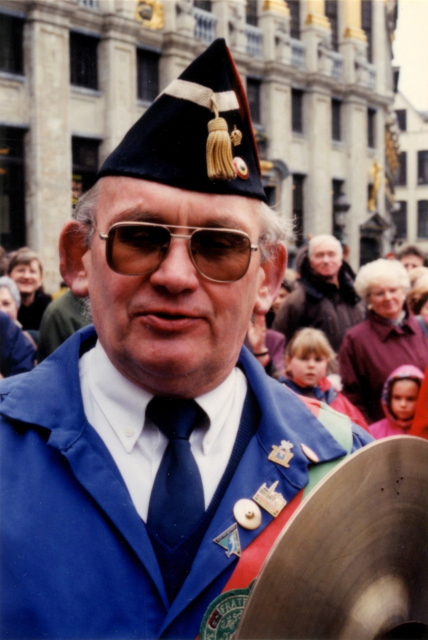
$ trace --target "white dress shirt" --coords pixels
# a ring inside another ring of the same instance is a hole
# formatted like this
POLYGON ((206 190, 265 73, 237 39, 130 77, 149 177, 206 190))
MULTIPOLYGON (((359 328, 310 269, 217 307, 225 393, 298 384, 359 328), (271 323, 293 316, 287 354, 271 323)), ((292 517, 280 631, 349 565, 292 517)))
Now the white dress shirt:
MULTIPOLYGON (((154 396, 127 379, 113 366, 98 340, 96 346, 82 356, 79 362, 79 370, 84 409, 87 418, 107 446, 123 478, 138 513, 146 522, 152 486, 163 455, 168 443, 167 439, 145 414, 147 404, 154 396)), ((190 438, 191 449, 200 470, 204 490, 205 506, 209 505, 228 463, 236 438, 247 390, 247 381, 241 370, 235 367, 227 378, 215 389, 195 399, 209 417, 209 426, 195 429, 190 438)))

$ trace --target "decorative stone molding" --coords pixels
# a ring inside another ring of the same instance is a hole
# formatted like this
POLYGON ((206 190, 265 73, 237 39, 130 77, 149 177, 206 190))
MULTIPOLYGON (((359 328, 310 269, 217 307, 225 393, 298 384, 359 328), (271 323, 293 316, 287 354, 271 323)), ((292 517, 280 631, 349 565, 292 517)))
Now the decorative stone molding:
POLYGON ((284 0, 264 0, 262 10, 271 12, 282 16, 289 17, 290 13, 288 6, 284 0))

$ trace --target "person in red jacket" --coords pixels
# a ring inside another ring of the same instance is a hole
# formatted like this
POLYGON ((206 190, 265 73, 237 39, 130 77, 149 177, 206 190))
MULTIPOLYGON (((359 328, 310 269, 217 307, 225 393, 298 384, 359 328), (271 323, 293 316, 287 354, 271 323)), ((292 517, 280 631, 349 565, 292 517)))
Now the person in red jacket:
POLYGON ((355 423, 368 430, 368 426, 364 418, 358 409, 342 394, 335 387, 327 377, 327 373, 335 360, 336 356, 325 334, 321 330, 310 328, 304 328, 294 335, 286 350, 286 377, 280 379, 285 385, 300 395, 317 399, 329 405, 337 411, 346 415, 355 423))

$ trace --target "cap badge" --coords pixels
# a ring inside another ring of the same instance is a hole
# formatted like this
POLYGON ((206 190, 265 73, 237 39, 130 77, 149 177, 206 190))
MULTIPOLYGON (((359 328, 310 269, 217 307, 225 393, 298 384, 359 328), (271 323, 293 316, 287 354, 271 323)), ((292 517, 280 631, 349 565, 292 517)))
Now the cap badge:
POLYGON ((237 129, 236 125, 234 125, 234 129, 230 135, 231 142, 234 147, 238 146, 241 144, 243 135, 241 131, 237 129))
POLYGON ((247 166, 247 165, 243 159, 239 157, 235 157, 233 160, 233 164, 237 174, 240 179, 247 180, 249 177, 249 170, 247 166))

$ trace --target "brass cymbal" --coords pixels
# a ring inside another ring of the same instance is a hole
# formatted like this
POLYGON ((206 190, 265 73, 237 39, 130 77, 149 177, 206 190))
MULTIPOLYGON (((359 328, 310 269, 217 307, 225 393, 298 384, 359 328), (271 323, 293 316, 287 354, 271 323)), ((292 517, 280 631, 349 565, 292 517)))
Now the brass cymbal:
POLYGON ((428 441, 408 436, 398 436, 378 441, 362 449, 343 462, 317 486, 286 526, 270 553, 254 586, 235 636, 236 640, 306 639, 369 640, 380 637, 398 625, 414 621, 428 625, 428 441))

